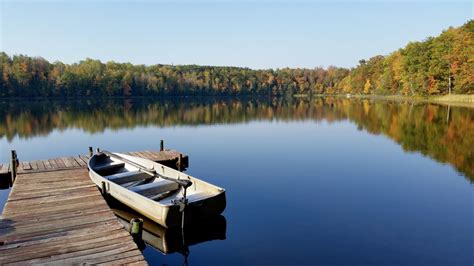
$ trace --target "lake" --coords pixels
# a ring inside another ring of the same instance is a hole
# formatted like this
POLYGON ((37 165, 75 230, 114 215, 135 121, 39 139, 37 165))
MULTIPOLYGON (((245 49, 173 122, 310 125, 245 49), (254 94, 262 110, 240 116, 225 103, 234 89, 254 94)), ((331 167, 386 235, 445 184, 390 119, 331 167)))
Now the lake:
MULTIPOLYGON (((382 101, 325 97, 310 99, 260 99, 211 98, 127 99, 60 101, 20 101, 0 102, 0 162, 8 162, 11 149, 16 149, 20 160, 31 160, 85 154, 90 146, 116 151, 159 150, 160 139, 165 139, 165 146, 188 154, 190 158, 188 173, 227 189, 227 207, 222 216, 203 227, 194 229, 196 236, 187 256, 189 265, 472 265, 474 231, 473 214, 474 150, 474 108, 469 108, 421 103, 382 101)), ((152 264, 183 265, 185 248, 178 248, 165 255, 150 245, 143 250, 145 258, 152 264)), ((166 232, 171 242, 180 241, 178 234, 166 232)), ((9 191, 2 190, 0 195, 2 207, 9 191)))

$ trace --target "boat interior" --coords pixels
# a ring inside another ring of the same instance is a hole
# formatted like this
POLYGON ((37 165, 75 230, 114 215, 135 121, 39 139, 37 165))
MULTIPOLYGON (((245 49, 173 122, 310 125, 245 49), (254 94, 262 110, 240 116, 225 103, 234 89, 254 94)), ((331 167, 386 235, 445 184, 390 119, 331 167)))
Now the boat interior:
POLYGON ((157 178, 149 173, 142 171, 137 167, 119 160, 112 158, 104 153, 96 155, 96 159, 93 163, 92 167, 95 172, 106 179, 130 190, 153 200, 159 200, 177 193, 180 191, 180 187, 178 183, 161 178, 157 178))
POLYGON ((185 182, 192 184, 186 190, 186 197, 189 203, 211 198, 225 191, 221 188, 173 169, 163 166, 155 170, 156 164, 151 161, 120 154, 113 154, 104 152, 95 155, 91 161, 90 166, 96 173, 104 178, 129 190, 155 201, 159 201, 162 205, 174 205, 173 200, 182 198, 184 188, 175 181, 185 182), (138 159, 140 163, 132 161, 138 159))

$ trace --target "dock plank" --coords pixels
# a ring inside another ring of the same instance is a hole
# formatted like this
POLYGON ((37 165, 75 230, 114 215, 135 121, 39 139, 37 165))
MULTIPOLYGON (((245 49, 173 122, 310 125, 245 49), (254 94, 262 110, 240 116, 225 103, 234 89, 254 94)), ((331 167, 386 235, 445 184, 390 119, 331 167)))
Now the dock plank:
POLYGON ((137 156, 140 157, 152 160, 152 156, 144 151, 139 151, 141 152, 136 152, 137 156))
MULTIPOLYGON (((125 257, 120 259, 120 263, 128 264, 137 263, 141 263, 135 265, 143 265, 143 263, 140 258, 141 258, 141 255, 135 255, 137 256, 125 257)), ((115 265, 116 263, 116 262, 112 260, 111 261, 101 262, 96 263, 99 265, 115 265)))
MULTIPOLYGON (((117 218, 112 215, 106 218, 105 217, 101 218, 98 217, 87 221, 84 219, 81 220, 76 217, 72 217, 64 223, 57 221, 53 224, 47 223, 48 226, 42 226, 41 228, 37 228, 37 223, 36 226, 29 225, 17 226, 15 223, 15 229, 19 232, 14 232, 16 239, 25 238, 25 237, 30 237, 33 235, 42 235, 53 232, 57 232, 59 230, 66 230, 74 228, 77 226, 91 224, 95 224, 98 222, 111 221, 117 218)), ((12 240, 14 238, 7 234, 4 238, 12 240)), ((24 252, 24 250, 14 249, 20 252, 24 252)), ((96 214, 97 217, 100 214, 96 214)), ((1 253, 0 258, 1 260, 1 253)))
POLYGON ((30 163, 32 171, 33 170, 38 170, 38 168, 37 161, 31 161, 30 163))
MULTIPOLYGON (((15 246, 21 246, 26 244, 24 243, 38 242, 42 242, 52 240, 56 238, 62 238, 74 234, 79 234, 76 232, 92 232, 90 233, 112 230, 118 230, 111 228, 115 228, 120 225, 118 225, 114 219, 109 221, 93 224, 87 224, 66 229, 57 230, 50 232, 46 233, 27 236, 21 238, 17 238, 11 237, 3 239, 4 243, 8 243, 8 245, 4 245, 5 249, 9 249, 10 245, 15 246)), ((119 229, 123 229, 123 225, 122 227, 119 229)))
POLYGON ((54 233, 44 234, 37 238, 31 238, 24 241, 11 241, 5 246, 0 246, 0 251, 5 250, 14 249, 25 246, 38 245, 46 243, 55 242, 66 241, 69 239, 73 239, 77 237, 81 237, 85 235, 92 235, 104 232, 110 233, 116 230, 120 230, 123 231, 123 228, 119 225, 112 221, 96 224, 91 224, 84 226, 80 227, 76 227, 72 229, 54 233))
POLYGON ((95 238, 88 241, 71 242, 66 245, 55 246, 49 249, 38 246, 32 246, 35 248, 25 248, 27 252, 18 256, 18 254, 11 253, 0 259, 1 260, 8 265, 8 263, 21 263, 26 262, 29 264, 36 264, 45 263, 50 264, 54 263, 69 264, 80 261, 86 262, 84 256, 79 257, 77 253, 80 252, 88 256, 89 258, 103 255, 102 253, 96 252, 91 252, 91 249, 101 247, 110 247, 115 244, 114 248, 119 249, 124 247, 128 250, 132 250, 134 247, 130 244, 121 242, 130 238, 130 235, 126 235, 118 238, 115 234, 97 239, 95 238))
POLYGON ((85 167, 87 166, 87 162, 82 159, 81 156, 77 156, 79 157, 74 157, 74 159, 81 167, 85 167))
MULTIPOLYGON (((37 259, 38 258, 42 258, 64 254, 70 252, 74 252, 89 249, 91 245, 102 245, 104 241, 115 242, 122 240, 126 240, 128 233, 123 230, 114 230, 116 231, 103 232, 99 232, 95 234, 76 236, 73 238, 66 238, 50 242, 45 242, 41 245, 35 245, 23 246, 20 253, 19 249, 13 250, 9 250, 8 254, 4 255, 0 255, 0 260, 4 260, 8 263, 11 262, 37 259)), ((139 250, 134 250, 137 252, 141 255, 139 250)), ((99 257, 98 259, 103 259, 99 257)))
POLYGON ((52 165, 50 164, 49 160, 43 160, 43 164, 44 164, 46 169, 52 169, 52 165))
POLYGON ((43 170, 46 169, 43 161, 41 160, 40 160, 36 161, 36 162, 39 170, 43 170))
POLYGON ((60 159, 64 164, 66 168, 69 168, 73 167, 73 163, 72 165, 70 161, 67 157, 61 157, 60 159))
MULTIPOLYGON (((89 261, 99 256, 100 257, 113 254, 120 254, 120 253, 132 250, 136 247, 127 243, 120 242, 123 239, 118 239, 118 241, 110 241, 95 243, 90 244, 79 249, 58 255, 49 257, 36 259, 25 261, 21 261, 22 263, 25 262, 28 264, 56 264, 65 265, 76 264, 80 262, 84 264, 89 264, 89 261)), ((119 261, 115 263, 120 263, 120 259, 119 261)))
POLYGON ((73 167, 81 167, 81 165, 76 161, 74 157, 67 157, 68 161, 69 160, 73 167))
POLYGON ((64 192, 65 191, 71 191, 77 189, 81 189, 90 187, 94 187, 95 189, 95 184, 83 184, 85 185, 77 186, 72 188, 68 187, 58 189, 54 191, 52 191, 49 189, 34 190, 24 191, 19 191, 13 195, 10 195, 9 200, 11 199, 12 200, 24 198, 45 197, 47 196, 59 194, 64 192))
POLYGON ((58 206, 71 205, 75 204, 76 201, 81 200, 93 201, 100 200, 101 195, 98 195, 94 193, 89 193, 85 195, 70 195, 69 192, 66 196, 65 194, 55 196, 39 198, 33 198, 22 200, 11 201, 7 203, 9 203, 10 209, 3 213, 21 213, 26 212, 33 213, 42 211, 46 211, 50 208, 54 208, 58 206), (21 210, 17 209, 11 210, 14 208, 22 208, 21 210), (36 208, 41 208, 40 210, 36 210, 36 208))
MULTIPOLYGON (((7 205, 6 204, 3 213, 4 216, 9 215, 16 215, 28 213, 42 214, 51 212, 55 212, 74 208, 79 207, 79 208, 92 205, 101 203, 101 199, 97 196, 89 200, 89 202, 81 204, 82 203, 73 203, 67 202, 66 204, 62 204, 57 202, 53 202, 48 204, 42 204, 40 203, 30 207, 26 207, 21 209, 6 209, 7 205), (38 210, 34 208, 42 208, 38 210)), ((67 200, 73 202, 76 200, 67 200)), ((10 204, 14 207, 16 205, 10 204)), ((22 204, 19 205, 22 206, 22 204)))
POLYGON ((128 152, 127 154, 134 156, 136 156, 141 157, 136 153, 138 152, 128 152))
POLYGON ((59 167, 54 159, 50 159, 48 160, 52 167, 52 168, 56 169, 59 168, 59 167))
POLYGON ((139 257, 141 254, 141 252, 136 250, 132 250, 130 251, 124 252, 116 254, 110 255, 105 255, 104 257, 93 259, 88 261, 88 263, 95 264, 101 264, 115 261, 119 260, 122 263, 128 263, 137 261, 137 256, 139 257))
POLYGON ((56 158, 55 161, 57 164, 59 168, 66 168, 66 166, 63 160, 61 159, 63 158, 56 158))
POLYGON ((22 167, 23 169, 21 170, 27 171, 25 170, 30 170, 32 169, 29 161, 23 161, 22 163, 22 167))
POLYGON ((142 153, 146 154, 147 155, 149 159, 154 161, 156 157, 155 153, 154 153, 150 151, 143 151, 142 153))

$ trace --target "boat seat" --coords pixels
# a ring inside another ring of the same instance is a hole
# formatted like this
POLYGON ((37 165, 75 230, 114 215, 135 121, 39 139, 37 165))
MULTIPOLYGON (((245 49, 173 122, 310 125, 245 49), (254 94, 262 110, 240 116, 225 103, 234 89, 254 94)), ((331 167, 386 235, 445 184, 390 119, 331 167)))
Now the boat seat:
POLYGON ((150 183, 133 187, 130 190, 146 197, 149 197, 157 195, 163 193, 176 190, 179 188, 179 185, 175 182, 167 180, 161 179, 160 180, 150 183))
POLYGON ((105 176, 105 178, 117 184, 123 184, 136 181, 147 179, 153 177, 146 173, 139 171, 131 171, 129 172, 124 172, 111 175, 107 176, 105 176))
POLYGON ((115 163, 115 162, 111 164, 107 164, 100 166, 94 166, 93 169, 97 172, 103 172, 112 170, 124 167, 125 165, 125 163, 121 162, 115 163))

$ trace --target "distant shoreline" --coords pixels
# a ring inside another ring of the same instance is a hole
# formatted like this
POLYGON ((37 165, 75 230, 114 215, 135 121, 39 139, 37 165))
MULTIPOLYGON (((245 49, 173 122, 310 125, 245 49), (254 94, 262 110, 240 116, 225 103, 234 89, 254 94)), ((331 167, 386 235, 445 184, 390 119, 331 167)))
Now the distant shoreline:
MULTIPOLYGON (((197 98, 206 99, 220 99, 218 98, 226 99, 230 98, 251 99, 255 99, 268 97, 272 97, 274 96, 262 95, 204 95, 206 96, 198 95, 164 95, 162 96, 155 95, 151 96, 67 96, 61 97, 57 96, 45 97, 40 96, 34 97, 0 97, 0 101, 7 101, 11 100, 15 101, 28 100, 65 100, 69 101, 74 100, 115 100, 138 99, 199 99, 197 98)), ((274 97, 280 97, 279 95, 274 97)))
MULTIPOLYGON (((426 103, 433 103, 445 105, 450 105, 454 106, 474 108, 474 95, 464 94, 452 94, 450 95, 428 96, 413 96, 391 95, 351 95, 350 98, 370 99, 383 100, 395 101, 399 102, 404 101, 426 103)), ((348 97, 345 95, 337 95, 340 97, 348 97)))
MULTIPOLYGON (((292 96, 295 98, 333 97, 355 99, 368 99, 390 101, 402 102, 433 103, 445 105, 449 105, 463 107, 474 108, 474 95, 466 94, 456 94, 432 96, 414 96, 392 95, 374 95, 352 94, 340 94, 330 95, 320 94, 314 95, 300 94, 296 94, 292 96)), ((240 99, 255 99, 269 97, 284 98, 285 96, 252 95, 233 95, 221 96, 217 95, 213 96, 201 96, 197 95, 183 96, 169 96, 114 96, 92 97, 85 96, 77 97, 8 97, 0 98, 0 101, 20 101, 25 100, 29 101, 36 100, 86 100, 107 100, 148 99, 216 99, 227 99, 231 98, 240 99)))

